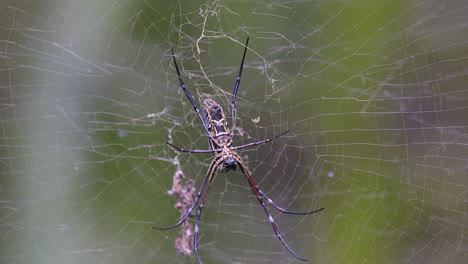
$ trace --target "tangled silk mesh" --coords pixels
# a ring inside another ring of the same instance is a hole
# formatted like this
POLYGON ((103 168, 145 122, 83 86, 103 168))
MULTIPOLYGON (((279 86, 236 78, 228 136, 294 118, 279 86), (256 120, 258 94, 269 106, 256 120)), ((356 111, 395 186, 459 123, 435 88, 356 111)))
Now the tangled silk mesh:
MULTIPOLYGON (((140 0, 74 1, 5 1, 0 8, 0 111, 0 173, 0 253, 0 263, 196 263, 183 234, 190 238, 192 218, 186 226, 166 231, 153 231, 152 226, 170 226, 180 218, 185 205, 167 190, 173 190, 175 172, 186 176, 180 184, 201 184, 213 155, 178 153, 166 145, 166 141, 187 149, 207 149, 207 137, 201 124, 180 88, 169 49, 174 48, 184 80, 199 104, 204 98, 214 98, 229 113, 230 99, 247 35, 250 41, 237 101, 237 125, 233 145, 240 145, 270 137, 288 129, 292 132, 267 144, 239 151, 260 188, 281 206, 293 211, 306 211, 326 207, 322 212, 306 216, 283 215, 271 208, 275 220, 292 248, 311 263, 468 263, 467 219, 468 73, 468 4, 464 1, 379 1, 160 1, 140 0), (181 246, 189 255, 179 254, 181 246)), ((200 223, 200 254, 205 263, 299 263, 280 243, 242 174, 238 172, 216 173, 200 223)))

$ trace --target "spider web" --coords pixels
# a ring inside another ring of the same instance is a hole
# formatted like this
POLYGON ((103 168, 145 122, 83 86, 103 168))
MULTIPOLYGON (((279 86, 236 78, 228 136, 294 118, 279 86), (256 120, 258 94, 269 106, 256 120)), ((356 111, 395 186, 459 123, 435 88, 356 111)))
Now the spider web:
MULTIPOLYGON (((463 1, 266 1, 17 1, 2 1, 1 14, 0 104, 1 108, 0 263, 196 263, 195 255, 183 256, 177 253, 174 244, 181 228, 165 231, 151 230, 152 225, 169 226, 181 218, 174 206, 176 200, 167 193, 178 169, 199 188, 212 157, 208 154, 179 154, 165 144, 167 140, 182 148, 207 149, 207 137, 178 83, 169 50, 174 48, 184 79, 198 103, 209 97, 224 105, 227 112, 246 37, 251 37, 237 102, 237 125, 234 146, 271 137, 290 128, 290 133, 270 143, 239 151, 261 189, 279 204, 288 210, 304 211, 327 207, 324 211, 308 216, 283 215, 270 208, 285 239, 296 252, 313 263, 462 263, 468 262, 467 201, 467 97, 468 5, 463 1)), ((301 263, 282 247, 241 172, 217 173, 204 209, 200 226, 200 254, 205 263, 301 263)))

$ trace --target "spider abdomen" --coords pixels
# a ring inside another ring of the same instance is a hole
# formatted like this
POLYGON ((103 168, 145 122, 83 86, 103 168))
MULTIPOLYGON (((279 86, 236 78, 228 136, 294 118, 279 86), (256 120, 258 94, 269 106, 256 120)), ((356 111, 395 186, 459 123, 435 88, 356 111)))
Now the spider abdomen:
POLYGON ((227 144, 231 142, 230 131, 223 109, 218 103, 211 99, 205 99, 202 103, 205 116, 206 123, 208 127, 208 130, 214 139, 216 139, 218 145, 223 145, 227 144))

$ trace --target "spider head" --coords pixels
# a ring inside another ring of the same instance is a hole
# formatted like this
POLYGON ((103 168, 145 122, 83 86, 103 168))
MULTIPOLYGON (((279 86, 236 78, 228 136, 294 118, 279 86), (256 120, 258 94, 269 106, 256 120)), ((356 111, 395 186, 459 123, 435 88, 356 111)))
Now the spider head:
POLYGON ((233 157, 228 156, 228 157, 225 158, 220 168, 220 171, 223 172, 228 172, 229 170, 233 170, 235 171, 237 167, 237 164, 233 157))

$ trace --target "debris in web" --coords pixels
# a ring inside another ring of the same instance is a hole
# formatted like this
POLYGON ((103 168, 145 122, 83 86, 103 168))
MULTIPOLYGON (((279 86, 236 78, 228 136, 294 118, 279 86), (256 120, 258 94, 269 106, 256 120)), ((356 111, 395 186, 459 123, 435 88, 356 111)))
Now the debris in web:
MULTIPOLYGON (((184 180, 186 177, 182 170, 179 167, 173 175, 173 182, 172 189, 167 191, 168 194, 174 197, 177 201, 174 207, 179 210, 179 211, 183 217, 193 204, 196 196, 196 192, 195 183, 193 179, 187 179, 184 184, 184 180)), ((194 236, 193 225, 187 220, 182 223, 182 230, 180 231, 181 237, 175 239, 175 247, 178 253, 182 255, 193 255, 193 240, 194 236)), ((191 217, 195 216, 194 215, 193 211, 190 216, 191 217)))

